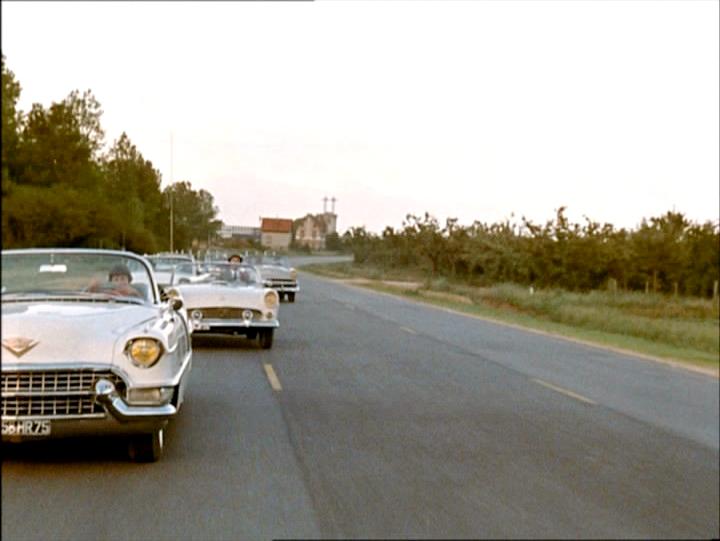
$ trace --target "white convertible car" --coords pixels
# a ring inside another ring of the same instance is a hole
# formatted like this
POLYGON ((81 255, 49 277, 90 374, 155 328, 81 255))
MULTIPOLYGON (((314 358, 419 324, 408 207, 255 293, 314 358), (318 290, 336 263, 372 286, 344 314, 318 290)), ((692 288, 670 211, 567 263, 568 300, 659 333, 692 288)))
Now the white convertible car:
POLYGON ((188 312, 194 335, 207 334, 220 334, 243 335, 250 339, 257 339, 264 350, 272 347, 274 330, 279 327, 278 317, 279 299, 276 291, 262 286, 256 271, 252 266, 222 262, 201 263, 202 270, 197 272, 204 277, 201 281, 174 285, 188 312))
POLYGON ((297 279, 297 271, 291 266, 287 257, 282 255, 256 254, 246 255, 248 263, 253 265, 258 271, 264 286, 275 289, 278 293, 280 300, 284 296, 291 303, 295 301, 296 294, 300 291, 297 279))
POLYGON ((151 267, 145 258, 128 252, 81 249, 29 249, 2 251, 2 441, 18 442, 25 440, 79 435, 128 434, 130 457, 138 461, 155 461, 162 455, 164 428, 180 409, 191 368, 192 354, 190 334, 186 320, 180 314, 183 302, 177 298, 162 301, 151 267))

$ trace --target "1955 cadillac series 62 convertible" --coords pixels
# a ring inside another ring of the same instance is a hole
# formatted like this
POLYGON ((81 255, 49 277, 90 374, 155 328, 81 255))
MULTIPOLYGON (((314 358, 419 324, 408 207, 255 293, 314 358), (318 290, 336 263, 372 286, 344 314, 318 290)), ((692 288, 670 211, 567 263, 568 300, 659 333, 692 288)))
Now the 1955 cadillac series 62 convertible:
POLYGON ((191 367, 192 353, 188 322, 180 314, 182 300, 178 297, 162 300, 152 269, 146 259, 129 252, 81 249, 28 249, 2 251, 2 441, 14 441, 82 435, 128 435, 130 457, 137 461, 155 461, 162 455, 164 430, 167 424, 180 410, 191 367))

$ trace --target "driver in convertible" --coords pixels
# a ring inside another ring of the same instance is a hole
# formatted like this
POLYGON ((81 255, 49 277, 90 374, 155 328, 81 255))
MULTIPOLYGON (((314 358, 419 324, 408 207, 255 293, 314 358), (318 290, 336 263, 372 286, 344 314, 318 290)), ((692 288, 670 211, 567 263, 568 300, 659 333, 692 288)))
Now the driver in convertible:
POLYGON ((108 280, 111 286, 109 290, 102 287, 97 279, 93 280, 87 291, 96 292, 102 291, 112 295, 121 296, 132 296, 142 298, 141 293, 131 286, 132 276, 126 265, 118 264, 111 269, 108 276, 108 280))

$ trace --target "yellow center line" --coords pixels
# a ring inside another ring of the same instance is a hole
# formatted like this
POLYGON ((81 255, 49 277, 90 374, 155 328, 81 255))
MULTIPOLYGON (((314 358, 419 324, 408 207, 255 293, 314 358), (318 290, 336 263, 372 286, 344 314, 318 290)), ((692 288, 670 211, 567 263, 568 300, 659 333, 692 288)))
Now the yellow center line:
POLYGON ((555 390, 555 391, 583 402, 595 405, 597 403, 590 399, 578 394, 568 390, 562 388, 541 380, 533 378, 533 381, 548 388, 555 390))
POLYGON ((410 328, 406 327, 401 327, 401 331, 402 330, 411 334, 417 334, 417 332, 410 328))
POLYGON ((268 379, 271 386, 274 391, 281 391, 282 387, 276 374, 271 364, 262 364, 268 379))

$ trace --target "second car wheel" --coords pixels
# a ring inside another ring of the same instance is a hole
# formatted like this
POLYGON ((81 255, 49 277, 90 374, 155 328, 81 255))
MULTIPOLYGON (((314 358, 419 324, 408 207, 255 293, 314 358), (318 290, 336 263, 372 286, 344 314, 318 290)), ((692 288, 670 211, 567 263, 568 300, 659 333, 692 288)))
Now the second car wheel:
POLYGON ((132 461, 139 462, 156 462, 162 456, 164 445, 164 429, 160 429, 152 433, 136 435, 131 438, 129 445, 129 454, 132 461))
POLYGON ((291 293, 287 293, 287 298, 290 303, 294 303, 295 301, 295 293, 293 292, 291 293))
POLYGON ((263 329, 259 331, 258 339, 259 337, 259 343, 262 349, 269 349, 272 347, 273 339, 274 329, 263 329))

